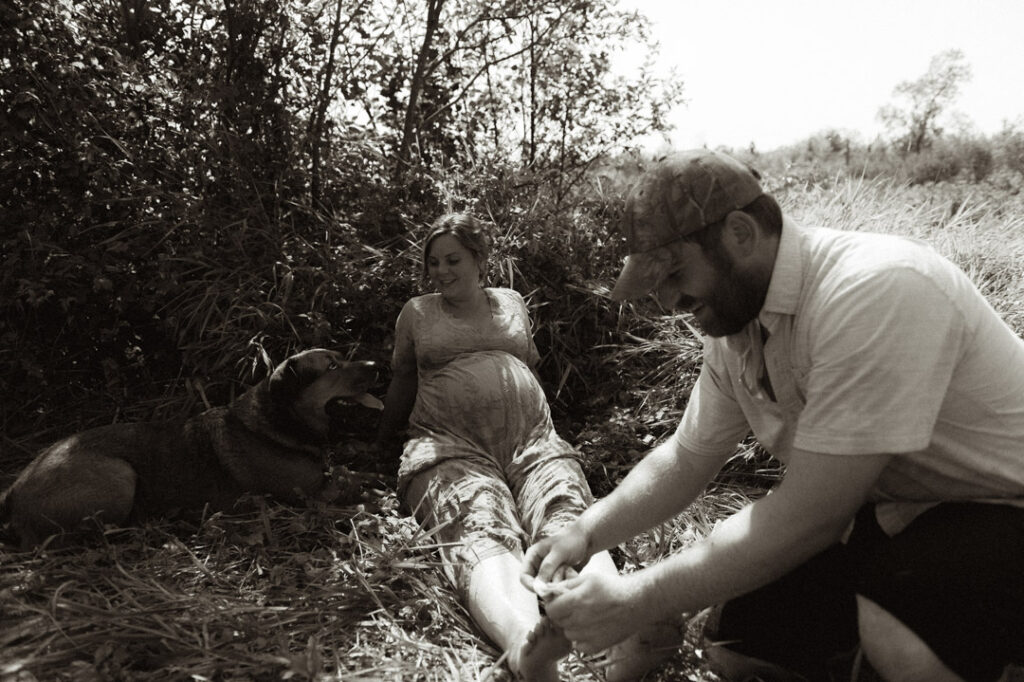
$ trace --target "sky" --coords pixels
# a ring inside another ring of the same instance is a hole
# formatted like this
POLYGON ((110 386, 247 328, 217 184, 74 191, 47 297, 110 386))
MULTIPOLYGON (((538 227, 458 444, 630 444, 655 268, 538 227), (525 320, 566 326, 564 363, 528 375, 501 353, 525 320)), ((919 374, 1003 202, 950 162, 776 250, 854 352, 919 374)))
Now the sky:
MULTIPOLYGON (((830 128, 857 135, 867 143, 883 131, 876 115, 881 106, 896 102, 892 90, 902 81, 915 80, 927 72, 931 57, 950 49, 961 49, 973 75, 951 107, 968 118, 978 132, 988 135, 1002 130, 1004 120, 1024 125, 1024 0, 751 0, 619 0, 620 9, 636 9, 652 19, 654 36, 661 44, 657 68, 666 74, 672 66, 683 82, 685 103, 676 108, 668 118, 676 127, 670 142, 672 147, 747 147, 752 141, 761 152, 796 143, 830 128)), ((647 147, 664 146, 662 140, 646 140, 647 147)))

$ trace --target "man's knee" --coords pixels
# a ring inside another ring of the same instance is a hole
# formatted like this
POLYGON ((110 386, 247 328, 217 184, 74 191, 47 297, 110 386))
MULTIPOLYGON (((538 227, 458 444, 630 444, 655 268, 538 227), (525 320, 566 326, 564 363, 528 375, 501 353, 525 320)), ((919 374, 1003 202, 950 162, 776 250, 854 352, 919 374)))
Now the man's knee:
POLYGON ((960 677, 946 666, 920 637, 893 615, 873 601, 858 594, 857 598, 858 616, 858 628, 863 652, 874 669, 886 680, 893 682, 913 682, 917 681, 950 682, 963 681, 960 677))

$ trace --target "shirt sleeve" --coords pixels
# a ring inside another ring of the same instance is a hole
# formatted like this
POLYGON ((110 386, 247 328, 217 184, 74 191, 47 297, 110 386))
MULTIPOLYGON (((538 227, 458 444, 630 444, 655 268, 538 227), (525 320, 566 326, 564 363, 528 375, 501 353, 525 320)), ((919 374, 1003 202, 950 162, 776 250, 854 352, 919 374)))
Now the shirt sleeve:
POLYGON ((721 360, 719 341, 713 339, 706 341, 701 369, 675 434, 676 442, 681 448, 700 456, 726 458, 735 452, 738 444, 750 431, 750 426, 739 404, 735 399, 725 365, 721 360))
POLYGON ((871 274, 860 280, 844 284, 818 304, 810 350, 811 364, 807 382, 806 403, 797 423, 793 446, 801 449, 831 454, 907 453, 922 450, 928 446, 961 349, 964 331, 963 317, 944 291, 927 276, 909 267, 902 266, 871 274))

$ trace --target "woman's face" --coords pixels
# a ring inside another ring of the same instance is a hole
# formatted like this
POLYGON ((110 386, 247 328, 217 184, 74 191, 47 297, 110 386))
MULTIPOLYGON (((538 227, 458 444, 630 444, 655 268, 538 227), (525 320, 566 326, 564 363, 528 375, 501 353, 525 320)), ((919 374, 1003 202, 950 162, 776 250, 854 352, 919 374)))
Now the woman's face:
POLYGON ((481 276, 479 264, 471 251, 466 248, 452 235, 444 234, 435 238, 430 244, 426 260, 428 277, 435 289, 447 298, 461 298, 473 294, 480 285, 481 276))

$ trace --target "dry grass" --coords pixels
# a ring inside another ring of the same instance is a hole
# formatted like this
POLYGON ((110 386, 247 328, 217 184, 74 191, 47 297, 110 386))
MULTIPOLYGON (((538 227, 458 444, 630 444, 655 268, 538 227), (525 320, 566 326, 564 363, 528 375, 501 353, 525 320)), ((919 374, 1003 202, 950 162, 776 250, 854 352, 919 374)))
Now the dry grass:
POLYGON ((0 640, 4 656, 0 679, 368 679, 453 679, 458 671, 483 675, 496 654, 473 635, 465 614, 453 601, 433 562, 432 541, 396 509, 393 496, 385 496, 379 505, 285 507, 253 498, 246 512, 212 515, 197 527, 167 522, 130 529, 105 531, 100 542, 83 549, 0 554, 0 593, 5 623, 0 640))
POLYGON ((781 203, 786 211, 805 224, 818 224, 843 229, 893 233, 927 241, 941 253, 966 271, 996 309, 1019 334, 1024 332, 1024 274, 1021 263, 1024 258, 1024 195, 1013 186, 1020 181, 1006 178, 990 183, 941 183, 928 186, 895 184, 880 178, 870 180, 841 178, 828 187, 817 186, 780 190, 781 203))
MULTIPOLYGON (((83 548, 22 552, 0 549, 0 608, 2 612, 0 680, 277 680, 509 680, 497 651, 477 633, 435 563, 432 540, 398 510, 392 493, 385 493, 375 505, 288 507, 252 498, 239 513, 213 515, 196 526, 168 521, 129 529, 106 529, 96 543, 83 548)), ((563 665, 568 679, 598 680, 595 667, 575 656, 563 665)), ((676 546, 673 532, 654 533, 665 547, 676 546)), ((692 669, 697 659, 673 662, 676 670, 692 669)))
MULTIPOLYGON (((362 505, 286 507, 255 499, 236 513, 210 516, 197 525, 169 522, 104 533, 100 542, 85 549, 22 553, 0 546, 0 680, 408 680, 508 680, 497 651, 475 629, 434 563, 433 544, 401 511, 391 490, 382 490, 362 505)), ((783 206, 802 221, 852 229, 884 230, 926 238, 970 273, 1019 334, 1024 328, 1020 260, 1024 252, 1024 208, 1020 197, 991 186, 902 187, 881 181, 838 180, 830 187, 779 188, 783 206)), ((604 494, 616 484, 648 447, 674 429, 700 363, 700 345, 683 319, 658 318, 651 337, 597 350, 622 373, 626 390, 613 398, 614 410, 598 415, 567 435, 580 445, 595 493, 604 494)), ((706 535, 721 520, 774 484, 782 471, 748 442, 706 495, 681 516, 620 547, 614 554, 626 571, 648 565, 706 535)), ((702 668, 702 654, 691 634, 678 656, 647 679, 714 681, 702 668)), ((586 661, 572 656, 563 666, 564 680, 599 680, 586 661)))

